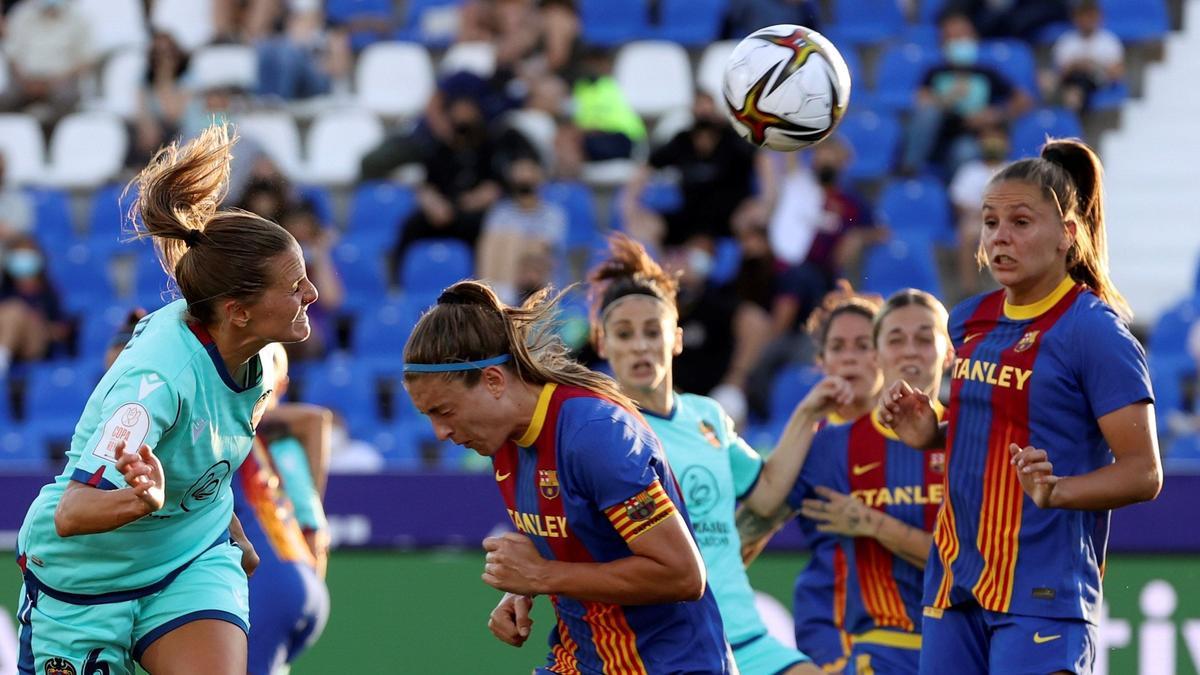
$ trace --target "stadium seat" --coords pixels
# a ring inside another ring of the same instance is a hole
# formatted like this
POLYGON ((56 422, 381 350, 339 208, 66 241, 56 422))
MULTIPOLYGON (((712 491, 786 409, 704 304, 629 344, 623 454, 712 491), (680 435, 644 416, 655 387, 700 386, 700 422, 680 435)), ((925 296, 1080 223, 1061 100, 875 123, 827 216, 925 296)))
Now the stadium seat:
MULTIPOLYGON (((663 114, 655 123, 649 134, 650 147, 659 147, 667 143, 678 134, 691 128, 694 120, 691 110, 687 108, 679 108, 663 114)), ((717 99, 717 105, 721 106, 720 99, 717 99)))
POLYGON ((1172 435, 1172 422, 1181 415, 1186 414, 1183 383, 1186 376, 1190 380, 1194 375, 1194 370, 1186 374, 1177 361, 1173 362, 1170 358, 1159 358, 1153 352, 1147 356, 1149 373, 1154 394, 1156 428, 1160 438, 1165 439, 1172 435))
MULTIPOLYGON (((329 0, 325 5, 325 12, 327 20, 336 24, 344 25, 352 21, 359 21, 367 19, 388 23, 395 23, 394 4, 391 0, 329 0)), ((383 38, 383 34, 378 31, 357 30, 350 33, 351 48, 356 52, 360 51, 366 46, 383 38)))
POLYGON ((258 56, 254 48, 246 45, 230 44, 219 44, 202 47, 191 55, 188 76, 192 86, 201 91, 207 88, 228 87, 251 91, 257 87, 258 73, 258 56))
POLYGON ((213 0, 156 0, 152 5, 150 23, 156 29, 169 33, 185 52, 192 52, 198 48, 211 42, 215 34, 213 21, 214 13, 213 0))
POLYGON ((45 156, 45 142, 41 128, 35 117, 22 113, 1 113, 0 118, 0 152, 5 162, 5 179, 9 185, 24 185, 37 182, 44 172, 45 156))
POLYGON ((1082 126, 1077 116, 1068 109, 1047 107, 1032 111, 1022 116, 1014 122, 1011 132, 1012 147, 1010 153, 1010 159, 1037 156, 1047 137, 1068 137, 1083 138, 1082 126))
POLYGON ((1037 80, 1036 63, 1033 52, 1029 45, 1019 40, 989 40, 981 43, 978 61, 979 65, 991 67, 1020 87, 1036 101, 1040 98, 1037 80))
POLYGON ((1097 111, 1118 109, 1123 106, 1130 96, 1127 84, 1123 81, 1111 82, 1108 86, 1096 90, 1093 94, 1090 103, 1092 109, 1097 111))
POLYGON ((930 177, 892 180, 883 187, 878 203, 879 215, 892 232, 906 236, 910 233, 923 236, 937 243, 952 244, 955 236, 952 221, 949 201, 945 188, 938 179, 930 177))
MULTIPOLYGON (((679 186, 674 182, 660 178, 656 178, 648 182, 643 189, 639 202, 643 206, 659 213, 669 213, 677 211, 681 208, 683 196, 679 186)), ((625 188, 621 187, 615 192, 612 199, 610 228, 615 231, 624 229, 620 205, 624 195, 625 188)))
POLYGON ((116 177, 123 167, 129 141, 127 130, 122 120, 109 112, 96 111, 69 114, 57 123, 50 140, 49 161, 43 181, 50 185, 72 189, 91 189, 116 177))
POLYGON ((357 101, 362 106, 386 117, 410 118, 421 113, 434 90, 434 71, 428 52, 422 45, 406 42, 379 42, 369 46, 359 55, 355 75, 355 85, 357 101))
POLYGON ((516 131, 537 150, 543 166, 553 166, 555 159, 554 144, 557 131, 557 124, 552 115, 542 110, 530 109, 519 109, 508 112, 505 116, 505 122, 508 127, 516 131))
POLYGON ((1171 29, 1167 9, 1167 3, 1163 0, 1099 0, 1105 16, 1105 25, 1117 35, 1124 42, 1161 41, 1171 29))
POLYGON ((87 233, 87 239, 95 254, 106 257, 120 250, 122 240, 126 237, 126 219, 127 213, 135 198, 135 191, 125 194, 123 202, 121 198, 126 186, 120 183, 111 183, 100 187, 93 193, 89 210, 87 233))
POLYGON ((412 419, 404 419, 388 424, 380 425, 365 435, 354 429, 356 436, 371 443, 383 458, 387 468, 394 471, 416 471, 422 467, 421 447, 423 440, 433 440, 433 433, 428 422, 412 419))
POLYGON ((416 41, 435 47, 441 47, 453 42, 458 30, 461 0, 408 0, 404 27, 397 33, 397 38, 416 41))
POLYGON ((101 55, 127 48, 144 49, 148 42, 146 27, 145 4, 142 0, 76 0, 75 5, 91 27, 90 35, 91 41, 90 48, 94 54, 101 55))
POLYGON ((852 46, 877 43, 896 35, 904 28, 905 20, 896 0, 836 0, 834 12, 836 23, 828 29, 839 45, 845 44, 852 46))
POLYGON ((305 184, 296 186, 297 195, 300 200, 311 208, 322 225, 328 227, 334 225, 335 219, 333 197, 328 189, 320 185, 305 184))
POLYGON ((458 42, 449 48, 442 57, 438 65, 438 72, 442 75, 447 75, 458 72, 469 72, 475 74, 484 79, 490 79, 495 72, 496 64, 496 52, 495 47, 492 43, 483 41, 458 42))
POLYGON ((343 309, 353 312, 373 306, 382 300, 387 292, 386 274, 384 270, 383 249, 377 247, 363 246, 351 241, 342 241, 333 248, 332 257, 336 272, 342 284, 344 292, 343 309))
POLYGON ((715 42, 706 46, 700 57, 696 72, 696 82, 699 89, 710 94, 719 102, 722 97, 724 71, 730 55, 738 43, 735 39, 715 42))
POLYGON ((863 290, 887 296, 900 289, 911 287, 926 291, 940 297, 941 291, 932 243, 929 239, 918 234, 894 232, 891 240, 871 247, 867 250, 863 266, 863 290))
POLYGON ((653 32, 654 38, 675 42, 693 48, 705 46, 718 37, 723 19, 728 5, 728 0, 661 0, 659 7, 659 19, 657 28, 653 32))
POLYGON ((416 297, 405 296, 398 300, 381 301, 363 309, 354 324, 350 342, 352 354, 378 371, 397 376, 400 365, 403 361, 403 349, 409 335, 427 305, 416 297))
POLYGON ((108 264, 109 256, 95 251, 86 242, 75 242, 68 245, 60 243, 48 260, 47 269, 62 299, 63 305, 69 313, 86 314, 86 320, 80 323, 84 326, 91 322, 95 308, 111 302, 115 296, 108 274, 108 264))
POLYGON ((306 180, 325 185, 349 185, 359 178, 359 168, 365 155, 383 140, 384 133, 383 125, 371 110, 359 109, 341 109, 320 113, 309 128, 306 139, 307 157, 306 180))
POLYGON ((913 107, 916 93, 927 70, 940 62, 940 54, 917 43, 908 42, 887 46, 880 55, 876 73, 876 83, 872 98, 875 106, 883 109, 895 111, 907 111, 913 107))
POLYGON ((626 44, 618 51, 614 66, 614 77, 625 94, 631 107, 641 116, 656 117, 673 109, 690 106, 694 93, 691 68, 686 51, 679 45, 671 42, 646 40, 626 44))
POLYGON ((791 415, 795 407, 803 398, 824 376, 815 366, 803 365, 794 365, 786 367, 776 375, 772 383, 769 398, 769 418, 771 427, 782 429, 791 415))
POLYGON ((303 164, 301 158, 300 135, 295 121, 288 113, 263 111, 240 114, 233 119, 238 134, 252 140, 260 146, 262 150, 278 167, 284 175, 294 180, 303 176, 303 164))
POLYGON ((0 470, 11 471, 39 471, 44 470, 49 462, 48 452, 40 437, 30 425, 6 424, 0 431, 0 470))
POLYGON ((113 337, 123 325, 130 311, 134 308, 132 303, 114 303, 112 297, 97 301, 90 308, 85 320, 79 322, 77 340, 77 357, 81 360, 96 362, 103 358, 113 337))
POLYGON ((134 258, 134 289, 133 302, 149 311, 153 311, 181 297, 175 283, 167 276, 152 249, 147 247, 137 249, 134 258))
POLYGON ((69 241, 75 237, 72 221, 68 194, 60 189, 42 187, 44 188, 30 188, 25 191, 33 204, 35 226, 32 233, 44 249, 56 250, 63 241, 69 241))
POLYGON ((612 47, 645 37, 649 32, 646 0, 580 0, 578 6, 583 42, 593 45, 612 47))
POLYGON ((362 246, 376 246, 380 248, 390 246, 395 242, 403 220, 409 215, 416 206, 415 197, 411 189, 405 186, 385 181, 361 182, 355 189, 351 200, 345 238, 362 246))
POLYGON ((138 113, 138 105, 141 89, 146 77, 146 58, 145 51, 141 49, 125 49, 114 54, 105 61, 100 77, 101 91, 98 103, 100 109, 110 112, 128 120, 133 118, 138 113))
POLYGON ((305 369, 301 395, 304 402, 328 407, 342 416, 350 429, 373 428, 378 425, 378 391, 375 376, 364 363, 349 357, 332 357, 305 369))
POLYGON ((1188 349, 1188 338, 1193 325, 1200 319, 1196 299, 1187 299, 1176 304, 1161 314, 1151 330, 1146 347, 1151 361, 1160 372, 1171 373, 1174 377, 1181 378, 1195 374, 1197 366, 1188 349))
POLYGON ((853 159, 847 169, 847 177, 853 180, 875 180, 883 178, 889 173, 897 154, 901 136, 901 127, 895 116, 890 113, 882 113, 852 106, 839 125, 837 131, 845 140, 853 151, 853 159))
POLYGON ((73 429, 80 416, 96 382, 95 374, 90 369, 77 367, 64 363, 33 364, 27 371, 26 379, 24 409, 25 419, 31 422, 38 422, 48 425, 58 425, 65 429, 73 429))
POLYGON ((708 276, 709 281, 717 285, 722 285, 732 282, 737 275, 741 264, 741 249, 736 239, 729 237, 717 238, 712 268, 708 276))
POLYGON ((591 192, 587 187, 580 183, 571 181, 560 181, 545 185, 541 193, 544 200, 561 206, 566 213, 568 221, 566 247, 570 250, 595 247, 602 244, 601 236, 596 221, 591 192))
POLYGON ((401 278, 403 292, 428 297, 435 297, 446 287, 458 281, 472 276, 473 268, 473 258, 471 249, 463 242, 456 240, 428 239, 414 242, 405 253, 401 278))
POLYGON ((1163 454, 1163 462, 1165 471, 1169 473, 1200 473, 1200 434, 1194 433, 1187 433, 1173 440, 1163 454))

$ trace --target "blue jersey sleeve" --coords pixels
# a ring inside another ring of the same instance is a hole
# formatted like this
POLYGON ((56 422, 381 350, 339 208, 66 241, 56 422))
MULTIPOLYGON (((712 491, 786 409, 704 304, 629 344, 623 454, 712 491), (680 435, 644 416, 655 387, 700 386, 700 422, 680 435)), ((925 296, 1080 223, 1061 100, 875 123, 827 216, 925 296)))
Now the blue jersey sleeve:
POLYGON ((603 510, 620 503, 651 486, 663 473, 661 452, 653 432, 633 419, 615 416, 611 418, 591 419, 582 424, 569 436, 564 437, 571 463, 571 473, 599 509, 603 510))
MULTIPOLYGON (((87 439, 75 458, 70 475, 73 480, 104 489, 115 489, 126 484, 115 466, 118 456, 117 446, 124 440, 126 451, 135 452, 144 444, 154 449, 164 434, 173 427, 180 414, 181 402, 174 384, 160 373, 151 370, 134 367, 118 377, 94 409, 98 414, 94 428, 87 431, 87 439)), ((89 402, 89 408, 97 404, 95 400, 89 402)))
POLYGON ((326 518, 322 503, 311 474, 306 452, 302 444, 293 437, 285 437, 270 444, 269 449, 273 462, 279 474, 285 492, 293 507, 297 521, 303 530, 323 530, 326 525, 326 518))
POLYGON ((1075 335, 1072 343, 1082 347, 1073 352, 1078 360, 1076 367, 1084 394, 1096 419, 1132 404, 1144 401, 1153 402, 1153 395, 1144 350, 1112 309, 1103 304, 1097 299, 1091 299, 1096 305, 1085 309, 1075 324, 1075 335))
POLYGON ((764 463, 763 458, 736 433, 734 422, 728 415, 723 415, 724 436, 723 440, 729 459, 734 486, 734 492, 737 499, 742 499, 753 490, 761 474, 764 463))

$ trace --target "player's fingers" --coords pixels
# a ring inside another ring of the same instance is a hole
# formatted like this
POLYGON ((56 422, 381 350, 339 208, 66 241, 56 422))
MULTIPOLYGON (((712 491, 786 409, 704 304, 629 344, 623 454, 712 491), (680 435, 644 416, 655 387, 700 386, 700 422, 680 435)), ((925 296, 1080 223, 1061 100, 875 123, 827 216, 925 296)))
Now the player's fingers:
POLYGON ((500 546, 501 539, 498 537, 487 537, 482 541, 482 545, 485 551, 496 551, 500 546))
POLYGON ((831 502, 845 496, 841 493, 825 486, 817 486, 813 489, 817 494, 826 500, 831 502))
POLYGON ((1022 473, 1029 474, 1037 473, 1046 474, 1051 474, 1053 470, 1053 465, 1049 462, 1036 462, 1034 463, 1024 465, 1021 469, 1022 473))
POLYGON ((511 542, 519 544, 527 543, 529 540, 525 535, 515 532, 507 532, 501 536, 501 539, 511 542))
POLYGON ((500 583, 499 579, 492 574, 486 571, 481 575, 481 579, 487 584, 495 588, 500 588, 500 583))
POLYGON ((822 523, 817 523, 817 531, 824 533, 836 533, 840 531, 833 524, 828 522, 822 523))
POLYGON ((1060 479, 1060 477, 1052 474, 1047 475, 1040 475, 1035 478, 1035 483, 1045 485, 1053 485, 1057 483, 1060 479))

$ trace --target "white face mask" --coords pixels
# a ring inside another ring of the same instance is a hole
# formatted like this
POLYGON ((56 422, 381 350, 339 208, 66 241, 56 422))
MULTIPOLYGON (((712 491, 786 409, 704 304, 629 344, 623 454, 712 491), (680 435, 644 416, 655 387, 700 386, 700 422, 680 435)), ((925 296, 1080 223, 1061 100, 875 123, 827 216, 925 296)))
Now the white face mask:
POLYGON ((688 266, 696 275, 702 278, 707 278, 711 272, 714 265, 713 256, 707 251, 701 248, 690 248, 687 255, 688 266))

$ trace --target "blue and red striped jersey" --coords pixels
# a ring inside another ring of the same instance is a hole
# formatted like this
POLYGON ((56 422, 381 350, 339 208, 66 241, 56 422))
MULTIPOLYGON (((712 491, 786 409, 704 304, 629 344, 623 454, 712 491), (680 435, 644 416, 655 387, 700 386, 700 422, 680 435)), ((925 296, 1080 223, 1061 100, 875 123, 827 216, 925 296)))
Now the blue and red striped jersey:
MULTIPOLYGON (((544 558, 568 562, 609 562, 633 555, 629 543, 678 512, 687 520, 684 502, 655 435, 640 416, 587 389, 547 383, 541 393, 532 423, 523 437, 507 444, 492 458, 496 480, 516 529, 527 534, 544 558)), ((560 595, 551 596, 558 622, 550 634, 547 670, 558 673, 584 673, 731 672, 733 668, 718 608, 708 588, 699 601, 633 606, 584 601, 560 595)))
POLYGON ((1154 399, 1143 350, 1112 309, 1089 290, 1067 278, 1051 295, 1033 305, 1009 306, 1002 290, 970 299, 955 307, 950 318, 951 337, 956 351, 948 413, 946 503, 935 526, 935 553, 928 565, 925 604, 939 609, 973 599, 986 610, 1034 616, 1097 620, 1110 512, 1037 508, 1024 493, 1010 460, 1009 443, 1046 450, 1058 476, 1082 475, 1114 461, 1096 420, 1123 407, 1154 399))

